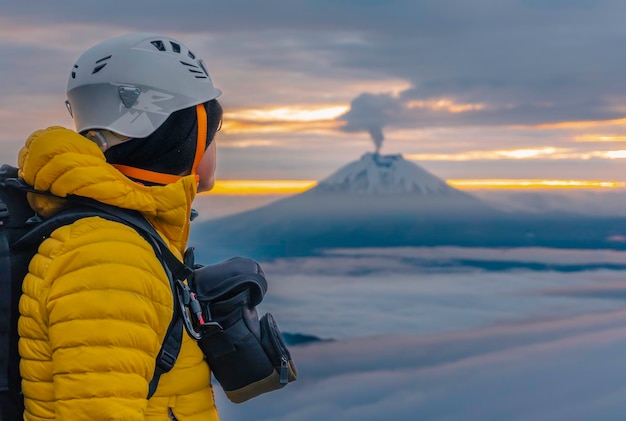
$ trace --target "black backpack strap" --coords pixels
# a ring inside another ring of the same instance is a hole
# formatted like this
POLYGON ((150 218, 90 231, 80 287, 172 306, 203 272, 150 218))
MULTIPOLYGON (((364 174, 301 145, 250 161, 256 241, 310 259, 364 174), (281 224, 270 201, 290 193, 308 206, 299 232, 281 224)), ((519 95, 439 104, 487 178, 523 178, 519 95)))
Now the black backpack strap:
MULTIPOLYGON (((0 420, 15 420, 22 419, 24 411, 24 401, 20 386, 21 378, 19 370, 19 361, 17 327, 17 319, 19 312, 18 305, 21 289, 17 285, 13 285, 11 275, 16 266, 10 255, 9 243, 5 235, 0 235, 0 252, 2 256, 0 263, 1 288, 0 293, 0 325, 0 420)), ((20 259, 26 265, 28 259, 20 259)))
POLYGON ((156 360, 155 371, 149 386, 148 400, 156 390, 160 376, 173 368, 181 348, 182 340, 183 320, 187 313, 180 307, 176 286, 189 277, 194 271, 186 266, 172 253, 167 245, 157 232, 139 212, 123 209, 84 199, 76 200, 68 198, 71 202, 77 201, 81 204, 62 211, 43 222, 16 242, 13 247, 18 248, 31 246, 41 243, 42 239, 48 236, 55 230, 83 218, 97 216, 132 227, 152 246, 167 275, 174 298, 174 313, 156 360))
POLYGON ((178 306, 177 289, 177 283, 186 279, 194 272, 178 260, 156 231, 140 213, 110 206, 95 202, 85 207, 88 212, 90 207, 105 213, 98 216, 123 223, 132 227, 150 243, 166 271, 174 299, 173 316, 156 359, 155 370, 149 385, 147 400, 155 393, 161 376, 172 369, 176 361, 181 348, 183 336, 183 310, 178 306))
MULTIPOLYGON (((12 288, 11 276, 12 264, 9 243, 9 239, 7 235, 0 235, 0 283, 1 287, 0 292, 0 336, 4 339, 0 345, 0 393, 9 390, 9 379, 7 375, 9 368, 10 345, 11 325, 13 321, 11 316, 15 309, 15 305, 16 293, 12 288)), ((0 226, 4 223, 0 219, 0 226)))

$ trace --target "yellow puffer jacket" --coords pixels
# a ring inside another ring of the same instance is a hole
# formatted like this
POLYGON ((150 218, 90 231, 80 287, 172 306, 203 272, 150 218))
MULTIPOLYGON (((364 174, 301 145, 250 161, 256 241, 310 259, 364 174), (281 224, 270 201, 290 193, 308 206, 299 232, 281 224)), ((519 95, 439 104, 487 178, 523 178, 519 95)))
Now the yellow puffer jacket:
MULTIPOLYGON (((149 244, 130 227, 97 217, 89 217, 58 229, 41 244, 23 284, 19 323, 21 366, 26 409, 25 420, 217 420, 209 369, 198 346, 186 334, 174 369, 161 377, 157 391, 148 402, 146 397, 155 366, 155 359, 172 316, 173 300, 167 277, 149 244)), ((195 178, 189 175, 167 186, 147 187, 131 181, 106 162, 103 154, 96 145, 73 131, 58 126, 33 133, 19 155, 20 176, 36 189, 48 191, 57 196, 76 195, 92 198, 111 205, 140 211, 168 243, 175 254, 180 257, 188 238, 191 203, 196 193, 195 178)), ((42 216, 50 216, 63 206, 62 200, 40 195, 30 195, 31 206, 42 216)))

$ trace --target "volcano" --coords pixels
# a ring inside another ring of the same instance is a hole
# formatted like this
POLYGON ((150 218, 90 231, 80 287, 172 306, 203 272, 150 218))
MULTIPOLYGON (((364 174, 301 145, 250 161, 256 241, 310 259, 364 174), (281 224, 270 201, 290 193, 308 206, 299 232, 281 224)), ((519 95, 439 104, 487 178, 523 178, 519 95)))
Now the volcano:
POLYGON ((383 155, 368 152, 359 159, 344 166, 309 190, 253 210, 213 220, 193 224, 189 244, 195 245, 199 259, 204 262, 218 261, 238 254, 261 260, 280 257, 316 255, 333 248, 436 246, 453 245, 467 247, 540 247, 602 249, 626 249, 626 242, 614 240, 626 237, 626 219, 622 217, 589 217, 561 212, 544 214, 500 211, 471 195, 456 189, 400 155, 383 155))
POLYGON ((402 215, 418 217, 427 216, 435 219, 464 217, 470 215, 494 215, 497 211, 475 197, 451 187, 444 181, 415 164, 406 160, 400 155, 382 155, 374 153, 367 153, 358 160, 346 165, 322 181, 315 187, 299 195, 284 200, 288 206, 302 207, 302 212, 312 212, 319 215, 334 215, 338 216, 348 213, 353 216, 379 218, 402 215))
POLYGON ((308 255, 322 249, 342 247, 373 247, 452 244, 462 238, 466 242, 480 241, 477 236, 489 223, 502 218, 502 213, 473 196, 452 187, 442 180, 399 155, 382 155, 375 153, 366 153, 359 159, 344 166, 309 190, 256 209, 217 219, 194 224, 190 243, 201 244, 205 260, 243 253, 255 257, 271 257, 295 255, 308 255))
POLYGON ((382 155, 374 153, 366 153, 359 160, 349 163, 318 184, 312 191, 323 193, 337 193, 355 195, 386 195, 384 196, 415 194, 425 196, 439 196, 452 194, 457 191, 442 180, 424 170, 417 165, 406 160, 400 155, 382 155))

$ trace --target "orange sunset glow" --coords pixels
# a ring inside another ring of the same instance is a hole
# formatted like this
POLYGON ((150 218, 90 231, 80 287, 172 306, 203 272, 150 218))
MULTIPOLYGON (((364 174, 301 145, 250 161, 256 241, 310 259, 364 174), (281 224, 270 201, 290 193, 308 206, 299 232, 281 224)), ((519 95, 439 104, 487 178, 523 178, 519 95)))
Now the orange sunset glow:
POLYGON ((450 99, 444 98, 425 101, 423 100, 414 100, 407 103, 407 108, 426 108, 432 110, 442 110, 451 113, 459 113, 476 110, 483 110, 486 105, 479 103, 458 103, 450 99))
POLYGON ((474 189, 606 189, 624 187, 626 183, 611 181, 587 180, 553 180, 531 179, 456 179, 454 180, 447 180, 448 184, 456 188, 465 190, 474 189))
POLYGON ((272 121, 294 121, 298 122, 307 121, 328 120, 336 118, 347 111, 349 107, 345 105, 330 105, 332 106, 314 107, 305 107, 301 106, 295 107, 280 107, 268 109, 255 109, 235 110, 228 113, 228 117, 235 120, 272 121))
MULTIPOLYGON (((310 133, 324 131, 334 130, 341 126, 342 122, 331 120, 305 121, 261 121, 252 120, 246 121, 230 120, 225 120, 222 126, 222 130, 226 133, 231 134, 256 134, 279 133, 289 133, 306 132, 310 133)), ((227 114, 224 119, 231 118, 227 114)))
POLYGON ((234 110, 226 113, 223 130, 231 134, 252 133, 285 133, 317 130, 331 130, 336 129, 342 124, 334 120, 347 111, 349 106, 343 105, 307 106, 292 106, 278 107, 263 109, 244 109, 234 110))
POLYGON ((313 180, 218 180, 209 194, 226 195, 270 195, 274 194, 287 195, 300 193, 309 189, 315 186, 317 182, 313 180))
POLYGON ((606 134, 583 134, 585 135, 575 136, 573 139, 574 142, 591 142, 589 143, 598 142, 626 142, 626 136, 622 135, 606 134))
POLYGON ((535 126, 536 128, 541 129, 581 129, 597 127, 604 126, 626 126, 626 118, 618 118, 620 119, 604 120, 592 120, 570 121, 551 123, 540 124, 535 126))
MULTIPOLYGON (((446 182, 451 186, 463 190, 496 189, 609 189, 626 187, 626 183, 613 181, 587 180, 558 180, 536 179, 451 179, 446 182)), ((291 195, 303 192, 316 186, 318 181, 312 180, 217 180, 214 189, 207 194, 216 195, 239 196, 254 195, 291 195)))

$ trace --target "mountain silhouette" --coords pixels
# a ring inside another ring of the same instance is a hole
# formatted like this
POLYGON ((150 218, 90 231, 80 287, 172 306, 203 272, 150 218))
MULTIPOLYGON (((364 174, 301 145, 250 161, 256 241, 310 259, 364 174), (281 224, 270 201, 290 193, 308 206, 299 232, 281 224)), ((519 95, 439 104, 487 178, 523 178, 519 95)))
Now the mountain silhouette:
POLYGON ((626 218, 595 218, 557 213, 548 214, 508 213, 497 209, 469 194, 455 189, 442 180, 399 155, 382 155, 375 153, 366 153, 358 160, 348 163, 307 191, 249 211, 193 224, 190 243, 197 245, 197 254, 205 261, 216 261, 235 255, 245 255, 260 259, 287 256, 313 255, 330 248, 426 246, 452 245, 465 246, 500 247, 538 246, 573 248, 626 248, 626 243, 612 241, 611 238, 626 238, 626 218))

